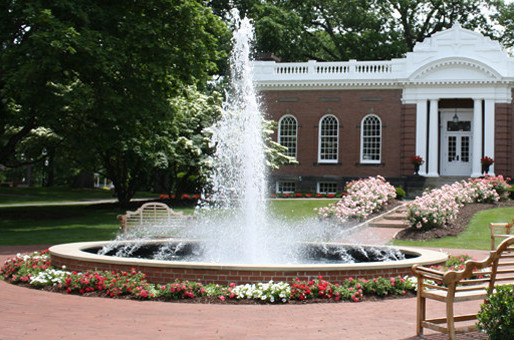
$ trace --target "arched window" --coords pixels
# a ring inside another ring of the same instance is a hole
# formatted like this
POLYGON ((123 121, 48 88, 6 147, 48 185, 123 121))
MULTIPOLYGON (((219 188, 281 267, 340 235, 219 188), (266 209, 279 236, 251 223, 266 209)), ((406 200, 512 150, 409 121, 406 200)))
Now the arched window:
POLYGON ((319 126, 318 159, 319 163, 337 163, 338 159, 338 145, 339 129, 339 125, 338 121, 336 117, 332 115, 326 115, 321 118, 319 126))
POLYGON ((281 118, 279 122, 278 139, 278 143, 283 146, 287 147, 288 149, 285 153, 285 155, 296 158, 297 156, 297 130, 298 125, 295 117, 291 115, 286 115, 281 118))
POLYGON ((380 163, 381 159, 381 129, 382 127, 380 118, 375 115, 371 114, 364 117, 361 124, 361 163, 380 163))

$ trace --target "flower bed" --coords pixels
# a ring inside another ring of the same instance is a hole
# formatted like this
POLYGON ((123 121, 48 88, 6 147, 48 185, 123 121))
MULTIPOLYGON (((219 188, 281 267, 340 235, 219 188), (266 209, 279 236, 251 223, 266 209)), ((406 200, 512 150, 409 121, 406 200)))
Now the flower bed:
POLYGON ((491 177, 487 176, 483 178, 472 178, 441 187, 441 188, 425 192, 421 197, 417 197, 412 203, 407 206, 409 222, 412 228, 423 230, 427 230, 444 225, 454 220, 457 216, 459 210, 463 205, 477 203, 494 203, 507 198, 509 194, 509 190, 510 186, 507 181, 503 176, 491 177))
POLYGON ((358 219, 363 220, 373 213, 381 210, 390 201, 396 197, 396 189, 381 176, 371 177, 350 182, 346 187, 347 195, 343 196, 341 200, 326 207, 318 209, 318 214, 325 218, 335 218, 342 223, 346 222, 351 219, 358 219))
POLYGON ((70 272, 65 268, 57 269, 50 266, 50 256, 45 252, 19 255, 6 261, 0 271, 1 277, 13 283, 22 283, 35 287, 47 287, 55 291, 71 294, 104 296, 105 297, 127 297, 137 299, 179 300, 188 299, 200 299, 211 298, 219 302, 240 301, 250 301, 272 303, 280 303, 314 301, 324 300, 331 301, 345 301, 360 302, 363 297, 384 296, 401 296, 413 291, 414 287, 412 279, 408 277, 378 278, 371 280, 355 280, 350 278, 341 283, 333 283, 325 281, 321 276, 312 281, 274 282, 239 285, 233 283, 227 286, 212 284, 204 285, 198 282, 180 281, 164 284, 152 284, 147 282, 144 274, 133 269, 128 272, 102 271, 70 272))

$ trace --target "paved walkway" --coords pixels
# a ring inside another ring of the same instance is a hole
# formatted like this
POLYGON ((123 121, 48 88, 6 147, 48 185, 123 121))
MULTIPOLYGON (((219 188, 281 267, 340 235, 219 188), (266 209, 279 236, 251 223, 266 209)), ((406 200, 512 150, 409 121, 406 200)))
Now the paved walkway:
MULTIPOLYGON (((416 302, 414 298, 355 303, 331 303, 296 305, 246 305, 202 304, 144 301, 84 297, 67 295, 23 288, 0 281, 0 340, 19 339, 183 339, 307 339, 311 338, 336 339, 421 339, 415 336, 415 318, 416 302)), ((47 245, 38 246, 0 247, 0 263, 20 251, 30 251, 47 248, 47 245)), ((444 304, 429 301, 429 316, 444 315, 444 304)), ((457 312, 476 312, 481 304, 475 301, 459 305, 457 312)), ((462 334, 457 339, 484 339, 484 335, 477 333, 462 334)), ((439 333, 427 331, 426 339, 438 340, 447 338, 439 333)), ((466 253, 481 258, 486 252, 459 250, 451 252, 458 254, 466 253)))

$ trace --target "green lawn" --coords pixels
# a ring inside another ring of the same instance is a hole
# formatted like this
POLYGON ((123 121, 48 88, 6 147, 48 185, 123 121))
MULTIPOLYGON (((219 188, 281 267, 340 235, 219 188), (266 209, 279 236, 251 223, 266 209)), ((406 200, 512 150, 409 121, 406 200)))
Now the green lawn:
POLYGON ((502 208, 498 208, 481 211, 474 215, 470 221, 466 230, 457 236, 449 237, 427 241, 394 241, 393 245, 445 248, 468 249, 477 249, 486 250, 490 249, 490 238, 489 223, 494 222, 510 222, 514 217, 514 207, 506 207, 502 208))
MULTIPOLYGON (((8 207, 0 208, 0 245, 55 244, 59 243, 102 240, 114 239, 120 226, 116 216, 125 212, 120 210, 115 204, 98 205, 31 207, 8 207)), ((481 211, 472 218, 467 229, 457 237, 449 237, 428 241, 394 241, 395 245, 447 248, 478 249, 489 249, 490 243, 489 230, 488 226, 490 222, 500 222, 511 221, 514 216, 514 207, 507 207, 481 211)), ((268 200, 268 208, 272 215, 280 217, 293 221, 316 216, 314 209, 325 206, 338 200, 293 199, 289 200, 268 200)), ((46 188, 38 195, 37 190, 29 194, 40 198, 40 203, 44 197, 52 198, 53 203, 63 189, 51 189, 46 188)), ((75 191, 70 189, 60 196, 62 201, 78 199, 74 197, 85 197, 83 189, 75 191)), ((177 211, 182 211, 186 214, 193 214, 194 206, 172 208, 177 211)), ((99 198, 98 193, 89 193, 91 197, 99 198)))
MULTIPOLYGON (((0 204, 46 203, 53 202, 76 201, 85 201, 99 199, 114 199, 114 192, 100 189, 95 189, 60 187, 0 187, 0 204)), ((138 192, 135 197, 154 197, 158 196, 157 194, 148 192, 138 192)))
POLYGON ((288 220, 300 220, 307 217, 313 217, 317 215, 313 209, 327 206, 331 203, 334 203, 338 201, 337 199, 292 199, 288 200, 269 200, 268 208, 271 214, 281 217, 284 217, 288 220))
MULTIPOLYGON (((97 205, 64 206, 0 208, 0 245, 53 244, 71 242, 106 240, 113 239, 118 232, 119 222, 115 217, 123 212, 114 204, 97 205)), ((293 220, 309 216, 315 216, 314 208, 328 205, 336 200, 273 200, 268 204, 272 213, 293 220)), ((193 214, 194 206, 172 208, 177 211, 181 211, 185 214, 193 214)))

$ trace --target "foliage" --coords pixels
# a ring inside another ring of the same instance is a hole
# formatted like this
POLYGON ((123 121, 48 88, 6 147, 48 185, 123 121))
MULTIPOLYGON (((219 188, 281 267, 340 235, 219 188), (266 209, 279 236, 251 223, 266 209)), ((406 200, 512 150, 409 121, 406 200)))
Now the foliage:
POLYGON ((494 177, 489 177, 473 179, 457 182, 451 185, 445 185, 440 188, 424 192, 422 196, 417 198, 407 207, 409 220, 412 228, 423 230, 435 228, 450 222, 456 218, 460 207, 466 204, 479 203, 493 203, 507 198, 510 186, 502 175, 494 177))
POLYGON ((412 51, 415 44, 421 41, 439 31, 452 27, 454 24, 459 23, 464 27, 472 30, 476 28, 481 28, 482 32, 491 34, 493 31, 488 13, 493 13, 498 9, 498 1, 480 0, 475 1, 461 0, 448 1, 440 0, 394 0, 392 1, 378 1, 385 11, 389 11, 391 16, 392 26, 397 30, 401 32, 402 39, 406 46, 408 51, 412 51))
POLYGON ((396 194, 396 198, 399 199, 403 199, 406 195, 406 193, 404 189, 400 187, 395 187, 396 194))
POLYGON ((324 218, 333 217, 342 223, 352 218, 363 219, 375 212, 381 210, 388 202, 396 197, 396 192, 394 187, 390 184, 381 176, 377 176, 350 182, 347 186, 345 190, 348 194, 343 196, 341 200, 324 208, 318 209, 318 214, 324 218))
POLYGON ((511 221, 514 214, 514 207, 496 207, 480 211, 471 218, 466 229, 457 236, 450 236, 441 238, 437 238, 429 240, 393 240, 394 245, 440 248, 449 248, 472 249, 490 250, 491 245, 490 236, 490 232, 488 227, 489 223, 495 222, 502 223, 511 221))
POLYGON ((510 339, 514 338, 514 285, 505 285, 503 286, 496 286, 492 292, 488 290, 488 297, 485 303, 481 305, 481 309, 477 316, 478 321, 477 328, 486 333, 491 340, 510 339))
POLYGON ((366 295, 384 296, 391 295, 405 295, 407 291, 414 291, 414 285, 412 279, 407 277, 378 278, 371 280, 355 280, 351 277, 340 284, 335 284, 325 281, 321 276, 308 282, 297 279, 293 283, 281 282, 274 282, 239 285, 232 283, 228 286, 214 284, 204 285, 198 282, 186 281, 178 281, 166 284, 151 284, 146 281, 145 274, 133 269, 129 272, 102 271, 72 272, 67 271, 63 268, 59 270, 50 266, 50 258, 47 251, 44 252, 20 255, 6 261, 0 269, 0 276, 14 283, 24 282, 35 287, 51 286, 70 294, 82 294, 94 293, 109 297, 128 296, 137 299, 155 299, 172 300, 191 299, 204 296, 216 297, 222 301, 229 299, 243 300, 248 299, 271 303, 286 303, 292 300, 302 301, 316 298, 358 302, 366 295))
MULTIPOLYGON (((437 32, 450 27, 456 23, 460 23, 466 28, 473 29, 478 28, 484 33, 499 38, 506 42, 512 41, 508 30, 504 30, 505 34, 499 36, 493 24, 499 22, 506 27, 512 22, 512 15, 508 10, 500 11, 501 19, 496 18, 498 12, 502 7, 499 1, 477 0, 479 1, 455 0, 450 2, 441 0, 396 0, 392 1, 378 0, 275 0, 266 1, 244 0, 232 3, 244 14, 254 19, 257 38, 257 50, 263 56, 269 57, 274 54, 284 61, 304 61, 309 60, 332 61, 356 59, 361 60, 383 60, 399 57, 412 50, 414 45, 437 32)), ((223 16, 232 2, 222 0, 209 2, 216 14, 223 16)))
POLYGON ((155 158, 155 167, 168 178, 163 182, 167 184, 165 189, 169 193, 173 192, 180 196, 185 192, 198 192, 201 186, 205 171, 209 167, 208 156, 214 151, 209 146, 211 136, 206 128, 212 125, 219 117, 221 113, 221 96, 215 92, 210 95, 203 94, 195 87, 191 86, 184 89, 181 94, 176 96, 170 100, 170 106, 173 113, 172 119, 162 122, 164 132, 158 138, 158 147, 160 151, 155 158))
POLYGON ((217 43, 226 33, 225 25, 202 3, 192 0, 153 0, 149 2, 53 1, 7 1, 1 12, 3 50, 0 61, 0 90, 3 98, 2 105, 1 137, 8 126, 19 130, 17 140, 10 139, 1 148, 11 156, 20 142, 33 128, 44 127, 50 129, 62 139, 66 148, 83 170, 91 171, 103 169, 106 176, 114 182, 120 203, 125 206, 138 187, 146 181, 155 162, 154 155, 159 151, 157 142, 167 121, 171 120, 174 114, 169 105, 169 99, 175 96, 185 85, 205 83, 216 69, 215 61, 225 55, 217 43))
POLYGON ((503 28, 498 34, 498 37, 503 46, 507 48, 511 48, 514 47, 514 3, 511 2, 500 7, 499 11, 493 17, 497 20, 499 25, 503 28))

